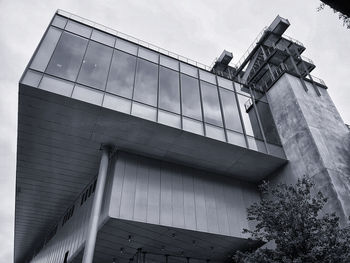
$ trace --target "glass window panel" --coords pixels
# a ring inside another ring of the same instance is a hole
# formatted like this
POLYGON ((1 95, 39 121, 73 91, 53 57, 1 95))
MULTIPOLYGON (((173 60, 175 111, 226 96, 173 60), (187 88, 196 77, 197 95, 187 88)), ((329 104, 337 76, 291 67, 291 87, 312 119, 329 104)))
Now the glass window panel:
POLYGON ((97 105, 101 105, 102 103, 104 93, 100 91, 90 88, 82 86, 76 85, 73 92, 72 97, 73 98, 97 105))
POLYGON ((233 90, 233 85, 232 81, 226 79, 221 77, 217 76, 218 81, 218 85, 221 87, 231 90, 233 90))
POLYGON ((117 48, 118 49, 134 55, 137 55, 137 49, 138 49, 137 45, 127 41, 123 40, 119 38, 116 41, 115 48, 117 48))
POLYGON ((75 33, 84 37, 85 37, 89 38, 91 34, 92 28, 91 28, 87 26, 71 20, 69 20, 67 24, 65 29, 68 31, 75 33))
POLYGON ((187 131, 201 135, 204 135, 203 128, 203 123, 199 121, 198 121, 183 117, 183 130, 187 131))
POLYGON ((249 107, 247 106, 251 104, 251 98, 238 94, 237 95, 239 103, 245 128, 247 135, 253 136, 257 138, 262 139, 262 136, 256 115, 253 106, 249 107))
POLYGON ((250 149, 257 151, 266 153, 266 148, 264 142, 255 138, 248 136, 247 136, 249 148, 250 149))
POLYGON ((54 25, 55 26, 63 29, 65 26, 67 22, 67 19, 61 16, 56 15, 54 18, 53 23, 52 21, 52 25, 54 25))
POLYGON ((110 72, 108 77, 107 86, 107 91, 115 94, 129 98, 132 98, 133 87, 135 74, 136 61, 136 57, 128 54, 121 51, 115 50, 113 56, 110 72))
POLYGON ((239 112, 236 99, 234 92, 229 91, 219 87, 222 106, 225 122, 226 128, 229 129, 241 132, 243 132, 243 131, 239 114, 239 112))
POLYGON ((206 136, 208 137, 222 141, 226 141, 225 136, 225 134, 224 129, 214 126, 207 124, 205 124, 206 130, 206 136))
POLYGON ((91 40, 92 39, 102 43, 112 47, 114 47, 115 41, 115 37, 112 36, 112 35, 102 32, 98 30, 94 29, 91 36, 91 40))
POLYGON ((277 130, 274 121, 273 117, 271 113, 269 105, 267 103, 260 101, 256 101, 255 104, 257 108, 259 115, 263 131, 267 142, 279 145, 281 144, 277 130))
POLYGON ((228 130, 226 130, 228 141, 229 143, 240 146, 245 148, 247 147, 246 144, 245 138, 243 134, 228 130))
POLYGON ((45 90, 58 94, 63 95, 69 97, 71 96, 73 88, 73 83, 71 82, 52 77, 46 76, 44 76, 41 81, 39 88, 45 90))
POLYGON ((156 121, 156 116, 157 112, 156 108, 152 107, 142 104, 134 102, 133 101, 132 108, 132 115, 140 117, 148 120, 155 121, 156 121))
POLYGON ((198 76, 198 72, 197 68, 184 63, 180 63, 180 70, 181 72, 186 74, 197 78, 198 76))
POLYGON ((105 96, 103 102, 103 107, 122 112, 129 114, 130 114, 131 106, 131 100, 123 98, 109 94, 105 94, 105 96))
POLYGON ((199 84, 197 79, 188 76, 183 74, 181 74, 181 83, 182 105, 182 111, 183 115, 194 118, 202 121, 202 117, 200 99, 199 84))
POLYGON ((50 27, 40 45, 40 46, 31 63, 30 68, 40 71, 44 72, 50 59, 53 52, 60 37, 62 31, 58 29, 51 27, 50 27))
POLYGON ((53 55, 47 68, 47 73, 70 80, 75 81, 83 58, 88 41, 85 39, 66 32, 63 32, 59 42, 58 43, 53 55))
POLYGON ((148 60, 155 63, 158 63, 158 60, 159 54, 153 51, 149 50, 145 48, 139 47, 138 56, 148 60))
POLYGON ((34 71, 28 70, 25 75, 21 83, 34 87, 38 87, 38 85, 41 79, 42 75, 43 74, 34 71))
POLYGON ((177 113, 180 113, 180 102, 179 79, 179 73, 175 71, 162 67, 160 67, 159 75, 159 107, 163 109, 177 113))
POLYGON ((208 123, 220 126, 222 126, 222 119, 221 115, 220 104, 218 94, 217 87, 213 85, 206 82, 201 81, 202 101, 203 101, 204 121, 208 123))
POLYGON ((175 114, 159 110, 158 113, 158 122, 169 126, 177 128, 181 128, 181 120, 180 115, 175 114))
POLYGON ((142 59, 138 59, 137 66, 136 79, 134 93, 134 97, 133 99, 153 106, 157 106, 157 99, 158 77, 158 66, 155 64, 142 59))
POLYGON ((170 58, 166 56, 160 55, 160 64, 169 68, 173 69, 177 71, 179 70, 179 62, 177 60, 170 58))
POLYGON ((199 71, 200 79, 211 83, 216 85, 216 80, 215 75, 205 71, 201 70, 199 71))
POLYGON ((78 82, 101 90, 105 90, 105 87, 107 79, 108 71, 113 51, 112 48, 108 47, 91 40, 88 46, 78 78, 78 82))

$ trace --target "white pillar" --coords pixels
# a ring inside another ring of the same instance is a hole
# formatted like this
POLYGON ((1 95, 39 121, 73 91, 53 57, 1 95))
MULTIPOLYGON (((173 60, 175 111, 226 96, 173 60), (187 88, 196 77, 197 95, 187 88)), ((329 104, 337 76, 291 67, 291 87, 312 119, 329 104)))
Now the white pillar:
POLYGON ((101 210, 102 202, 104 191, 107 175, 108 166, 109 160, 109 146, 102 146, 102 153, 97 181, 90 217, 89 221, 87 238, 86 239, 84 253, 82 263, 92 263, 93 259, 95 246, 98 229, 99 218, 101 210))

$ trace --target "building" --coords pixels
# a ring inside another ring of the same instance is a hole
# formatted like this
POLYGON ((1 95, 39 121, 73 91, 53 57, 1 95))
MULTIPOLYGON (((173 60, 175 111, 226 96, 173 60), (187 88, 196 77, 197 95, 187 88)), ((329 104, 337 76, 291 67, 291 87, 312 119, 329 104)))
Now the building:
POLYGON ((19 89, 18 138, 16 194, 15 239, 15 262, 125 262, 225 262, 236 250, 260 246, 242 233, 242 229, 252 227, 246 219, 246 207, 260 199, 257 186, 264 178, 275 182, 293 182, 305 173, 312 176, 321 190, 329 196, 328 209, 337 211, 343 223, 350 214, 350 157, 349 152, 350 142, 349 129, 343 122, 328 93, 325 82, 309 74, 316 67, 311 60, 301 56, 305 48, 302 43, 284 35, 290 23, 279 16, 261 32, 236 66, 229 66, 233 54, 226 51, 209 67, 59 9, 53 18, 20 81, 19 89))

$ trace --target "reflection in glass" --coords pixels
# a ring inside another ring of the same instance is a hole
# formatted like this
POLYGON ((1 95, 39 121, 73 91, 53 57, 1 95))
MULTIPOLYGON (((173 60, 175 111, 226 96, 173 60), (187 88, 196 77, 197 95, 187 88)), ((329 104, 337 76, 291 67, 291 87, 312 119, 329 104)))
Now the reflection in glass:
POLYGON ((225 135, 224 129, 214 126, 207 124, 205 124, 206 134, 206 136, 217 140, 223 141, 226 142, 225 135))
POLYGON ((261 101, 256 101, 255 103, 257 108, 264 133, 267 142, 279 145, 281 144, 277 130, 268 104, 261 101))
POLYGON ((216 85, 216 78, 214 74, 201 70, 199 71, 200 79, 211 83, 216 85))
POLYGON ((245 148, 247 147, 246 144, 245 138, 243 134, 228 130, 226 130, 228 142, 232 144, 240 146, 245 148))
POLYGON ((181 72, 186 74, 197 78, 198 76, 198 72, 197 68, 194 67, 184 63, 180 63, 180 70, 181 72))
POLYGON ((73 83, 71 82, 56 78, 47 76, 44 76, 41 81, 39 88, 45 90, 58 94, 63 95, 69 97, 71 96, 73 88, 73 83))
POLYGON ((157 106, 157 99, 158 77, 158 66, 155 64, 142 59, 138 59, 137 66, 136 79, 134 93, 134 97, 133 99, 153 106, 157 106))
POLYGON ((136 61, 136 57, 120 51, 115 50, 113 56, 110 72, 108 77, 107 86, 107 91, 118 95, 126 97, 131 99, 132 97, 133 88, 135 72, 136 61))
POLYGON ((204 135, 203 128, 203 123, 200 121, 198 121, 184 117, 183 118, 183 130, 187 131, 201 135, 204 135))
POLYGON ((98 91, 94 89, 78 85, 77 84, 74 88, 73 92, 72 97, 73 98, 87 102, 98 105, 100 106, 102 103, 104 93, 100 91, 98 91))
POLYGON ((238 99, 240 108, 241 109, 242 117, 247 135, 253 136, 257 138, 262 139, 262 135, 260 129, 253 105, 252 104, 249 108, 250 103, 249 102, 250 98, 239 94, 237 94, 238 99))
POLYGON ((221 77, 217 76, 218 81, 218 85, 221 87, 231 90, 233 90, 233 85, 232 81, 229 80, 221 77))
POLYGON ((91 39, 95 40, 102 43, 112 47, 114 47, 115 41, 115 37, 113 37, 113 36, 98 30, 94 29, 91 36, 91 39))
POLYGON ((106 46, 93 41, 90 41, 88 46, 78 78, 78 82, 104 91, 108 73, 108 71, 112 55, 112 48, 106 46))
POLYGON ((55 26, 63 29, 65 26, 67 22, 67 19, 61 16, 56 15, 54 18, 53 23, 52 21, 52 25, 54 25, 55 26))
POLYGON ((218 94, 217 87, 213 85, 206 82, 201 81, 202 101, 203 101, 204 121, 208 123, 220 126, 222 126, 222 119, 221 115, 220 104, 218 94))
POLYGON ((37 87, 41 79, 42 75, 42 73, 40 73, 30 70, 28 70, 25 75, 22 81, 20 82, 22 83, 33 87, 37 87))
POLYGON ((110 109, 130 114, 131 106, 131 100, 123 98, 109 94, 105 94, 105 95, 102 106, 110 109))
POLYGON ((68 31, 75 33, 84 37, 85 37, 89 38, 91 34, 92 28, 91 28, 87 26, 71 20, 69 20, 67 24, 65 29, 68 31))
POLYGON ((155 121, 156 121, 156 116, 157 112, 156 108, 152 107, 142 104, 135 102, 133 102, 132 107, 132 115, 140 117, 148 120, 155 121))
POLYGON ((137 55, 137 49, 138 49, 137 45, 132 43, 119 38, 118 37, 116 41, 115 48, 117 48, 118 49, 134 55, 137 55))
POLYGON ((173 69, 177 71, 179 70, 179 62, 176 60, 163 55, 160 55, 160 64, 169 68, 173 69))
POLYGON ((181 119, 180 115, 175 114, 160 110, 158 112, 158 122, 169 126, 177 128, 181 128, 181 119))
POLYGON ((158 60, 159 54, 153 51, 149 50, 145 48, 139 47, 138 56, 155 63, 158 63, 158 60))
POLYGON ((238 109, 235 94, 232 92, 222 88, 219 88, 222 106, 225 121, 225 125, 227 129, 233 130, 236 131, 243 132, 241 123, 238 109))
POLYGON ((50 74, 70 80, 75 81, 77 75, 81 64, 88 41, 85 39, 66 32, 63 32, 48 66, 47 71, 50 74))
POLYGON ((40 71, 44 72, 46 68, 52 54, 55 48, 60 36, 62 31, 58 29, 51 27, 50 27, 41 43, 39 48, 32 62, 31 63, 30 68, 40 71))
POLYGON ((197 79, 188 76, 183 74, 181 74, 181 83, 182 105, 182 112, 184 116, 186 116, 194 118, 202 121, 202 117, 200 99, 199 84, 197 79))
POLYGON ((180 113, 180 103, 179 82, 179 73, 175 71, 168 69, 164 67, 160 67, 159 75, 159 107, 163 109, 177 113, 180 113))

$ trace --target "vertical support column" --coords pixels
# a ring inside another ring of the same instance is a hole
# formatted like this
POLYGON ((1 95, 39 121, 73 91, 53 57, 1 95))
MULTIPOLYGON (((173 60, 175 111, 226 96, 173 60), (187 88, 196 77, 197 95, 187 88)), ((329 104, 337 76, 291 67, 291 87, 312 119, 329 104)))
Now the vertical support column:
POLYGON ((308 88, 307 88, 303 78, 295 62, 294 58, 292 54, 288 48, 286 48, 287 52, 289 55, 293 66, 301 81, 303 87, 306 92, 308 91, 308 88))
POLYGON ((299 57, 300 57, 301 61, 302 64, 305 71, 309 77, 312 82, 313 87, 315 91, 318 96, 321 96, 321 94, 318 89, 318 88, 315 83, 310 73, 300 55, 300 54, 296 48, 294 50, 299 57))
POLYGON ((93 201, 88 228, 88 232, 86 241, 85 246, 83 258, 82 263, 92 263, 93 261, 94 251, 96 242, 96 238, 98 229, 99 218, 101 210, 102 202, 107 175, 109 159, 109 155, 110 147, 106 145, 101 146, 102 153, 97 181, 96 188, 93 201))

